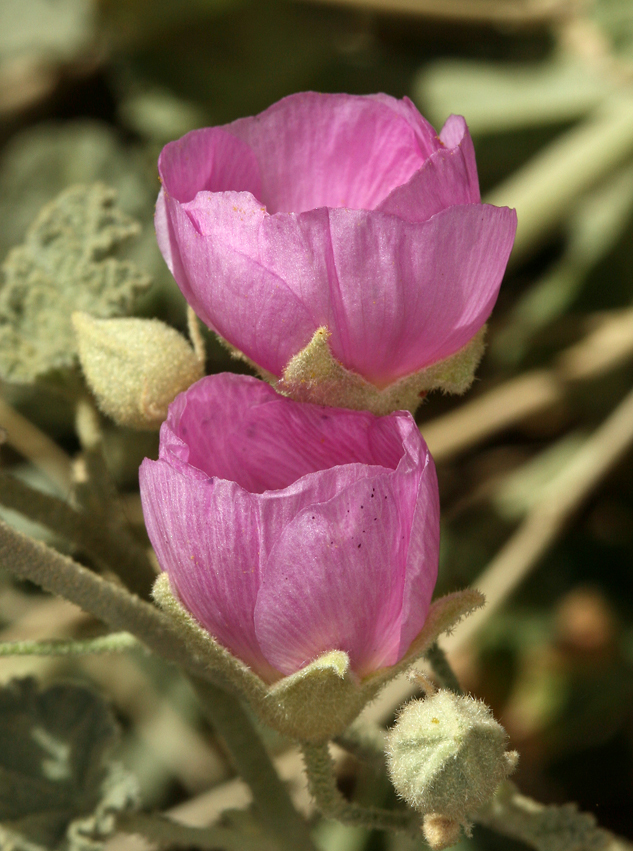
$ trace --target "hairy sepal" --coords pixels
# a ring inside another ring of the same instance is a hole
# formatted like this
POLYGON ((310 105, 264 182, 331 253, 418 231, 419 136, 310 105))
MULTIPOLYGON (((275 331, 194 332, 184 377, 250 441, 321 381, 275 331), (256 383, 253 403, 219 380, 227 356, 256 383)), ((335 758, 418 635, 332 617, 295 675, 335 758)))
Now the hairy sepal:
MULTIPOLYGON (((290 360, 281 378, 272 380, 273 386, 281 393, 297 401, 335 407, 343 407, 358 410, 368 410, 379 416, 386 415, 397 410, 407 410, 414 413, 424 397, 431 391, 439 389, 445 393, 462 394, 470 387, 474 379, 474 373, 484 353, 485 327, 480 330, 467 344, 451 356, 410 375, 401 378, 381 390, 358 374, 347 369, 333 356, 328 341, 330 333, 325 326, 317 330, 308 344, 290 360)), ((270 376, 265 373, 264 378, 270 381, 270 376)))
POLYGON ((382 669, 361 680, 351 670, 349 657, 344 651, 334 650, 324 654, 295 673, 268 683, 216 641, 181 604, 172 590, 167 574, 163 573, 156 580, 153 593, 156 603, 169 617, 193 656, 207 667, 210 679, 239 693, 263 722, 283 735, 297 741, 322 744, 343 733, 386 683, 405 670, 421 656, 441 633, 451 629, 463 617, 483 604, 483 594, 470 590, 455 593, 439 599, 431 607, 424 628, 412 643, 404 657, 397 665, 382 669))

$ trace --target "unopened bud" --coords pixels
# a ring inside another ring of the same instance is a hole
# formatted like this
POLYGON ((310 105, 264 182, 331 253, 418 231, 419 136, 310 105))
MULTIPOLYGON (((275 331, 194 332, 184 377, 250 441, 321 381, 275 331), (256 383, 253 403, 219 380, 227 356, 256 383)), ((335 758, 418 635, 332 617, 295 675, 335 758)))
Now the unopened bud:
POLYGON ((462 826, 459 821, 434 813, 425 815, 423 821, 423 834, 429 846, 436 851, 455 845, 460 839, 462 826))
POLYGON ((390 776, 396 790, 409 804, 424 815, 424 834, 433 849, 442 849, 458 841, 461 825, 467 829, 475 812, 490 801, 498 786, 516 767, 518 754, 506 751, 508 738, 502 726, 495 721, 489 708, 481 701, 442 690, 424 700, 415 700, 406 705, 388 735, 387 758, 390 776))
POLYGON ((87 381, 102 411, 120 425, 140 429, 157 429, 166 417, 168 406, 178 394, 204 375, 204 365, 185 338, 174 329, 155 319, 128 318, 96 319, 85 313, 75 312, 72 318, 77 337, 80 362, 87 381))

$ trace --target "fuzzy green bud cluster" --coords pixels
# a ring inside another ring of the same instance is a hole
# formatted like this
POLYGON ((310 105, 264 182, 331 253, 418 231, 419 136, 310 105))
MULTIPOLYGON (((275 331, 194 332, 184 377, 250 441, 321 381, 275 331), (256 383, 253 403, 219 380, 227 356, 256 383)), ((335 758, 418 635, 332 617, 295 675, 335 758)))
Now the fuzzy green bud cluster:
POLYGON ((166 417, 168 406, 175 397, 204 375, 204 363, 184 337, 174 329, 155 319, 127 318, 97 319, 85 313, 74 312, 72 319, 77 338, 80 361, 85 377, 102 411, 119 425, 139 429, 157 429, 166 417))
POLYGON ((390 777, 398 794, 423 815, 425 837, 433 849, 441 849, 458 842, 461 826, 468 830, 474 813, 490 801, 498 786, 516 767, 518 754, 507 751, 508 736, 502 726, 495 721, 489 708, 481 701, 442 690, 423 700, 415 700, 406 705, 388 736, 387 758, 390 777))

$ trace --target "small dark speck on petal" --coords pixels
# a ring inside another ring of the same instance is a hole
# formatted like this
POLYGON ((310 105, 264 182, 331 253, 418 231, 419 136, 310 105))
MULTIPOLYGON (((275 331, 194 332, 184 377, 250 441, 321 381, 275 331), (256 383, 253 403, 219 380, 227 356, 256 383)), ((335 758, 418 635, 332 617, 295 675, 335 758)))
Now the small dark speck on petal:
POLYGON ((359 543, 358 546, 358 548, 361 548, 361 543, 359 543))

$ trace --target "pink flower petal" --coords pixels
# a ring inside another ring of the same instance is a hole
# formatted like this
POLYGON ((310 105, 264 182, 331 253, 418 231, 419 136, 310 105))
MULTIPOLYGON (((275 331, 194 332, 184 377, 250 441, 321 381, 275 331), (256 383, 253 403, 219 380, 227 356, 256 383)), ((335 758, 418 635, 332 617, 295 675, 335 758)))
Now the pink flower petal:
POLYGON ((193 477, 179 471, 164 461, 155 462, 145 458, 140 470, 141 493, 147 530, 161 567, 166 571, 183 604, 206 629, 223 645, 253 668, 270 674, 271 670, 262 655, 255 635, 253 615, 260 579, 258 513, 255 498, 232 482, 193 477))
POLYGON ((471 202, 477 202, 481 201, 474 146, 465 119, 458 115, 450 115, 440 133, 440 141, 450 150, 459 149, 460 155, 463 158, 468 176, 468 182, 471 189, 471 202))
MULTIPOLYGON (((369 413, 327 409, 310 405, 302 409, 301 413, 311 415, 311 408, 319 413, 318 429, 311 429, 302 437, 300 423, 281 429, 272 427, 268 429, 272 448, 269 465, 273 464, 274 443, 277 442, 276 457, 286 463, 285 453, 279 453, 278 444, 280 434, 284 434, 284 450, 288 444, 288 436, 297 444, 297 456, 309 454, 314 456, 314 472, 310 472, 283 490, 269 490, 261 494, 259 505, 263 558, 267 557, 283 528, 304 508, 310 505, 326 502, 353 483, 397 468, 402 460, 402 418, 408 415, 399 413, 389 418, 378 418, 369 413)), ((268 412, 274 416, 276 412, 271 407, 268 412)))
POLYGON ((293 402, 279 395, 268 384, 251 377, 226 373, 203 378, 175 399, 161 433, 161 459, 171 461, 175 456, 208 476, 234 481, 253 494, 286 489, 295 484, 294 492, 303 489, 298 480, 313 473, 328 472, 340 465, 370 465, 392 469, 396 468, 402 456, 402 441, 395 421, 378 418, 367 412, 341 411, 293 402))
MULTIPOLYGON (((338 468, 338 492, 328 500, 307 506, 288 523, 264 564, 255 617, 257 635, 264 654, 275 667, 288 673, 328 650, 341 649, 349 653, 353 669, 361 675, 379 667, 395 663, 402 655, 403 609, 407 616, 404 632, 423 624, 435 581, 439 547, 439 507, 434 463, 411 415, 402 413, 374 420, 397 431, 404 452, 395 471, 366 468, 365 478, 351 479, 358 472, 349 468, 338 468), (413 599, 402 602, 405 586, 413 599), (414 582, 410 582, 406 572, 411 568, 414 582), (343 470, 351 476, 347 484, 343 477, 343 470)), ((272 524, 263 512, 262 528, 272 524)), ((335 471, 323 471, 322 478, 335 471)))
POLYGON ((345 366, 380 386, 450 355, 466 344, 485 322, 494 306, 516 230, 516 213, 509 209, 476 204, 452 207, 418 225, 380 212, 320 209, 297 215, 281 214, 269 217, 249 195, 200 193, 194 202, 184 207, 175 204, 170 211, 187 280, 178 284, 200 317, 262 367, 279 376, 292 356, 307 344, 318 327, 325 325, 332 333, 330 344, 334 354, 345 366))
POLYGON ((461 116, 451 116, 442 131, 441 138, 445 146, 434 152, 419 170, 404 184, 394 189, 378 208, 383 212, 393 214, 407 221, 416 222, 425 221, 435 214, 451 206, 481 203, 473 143, 464 120, 461 116))
POLYGON ((512 210, 485 205, 467 205, 449 208, 423 223, 409 223, 384 213, 343 210, 311 211, 295 217, 279 216, 263 219, 259 244, 260 256, 279 278, 284 279, 304 305, 310 305, 314 329, 325 324, 331 331, 330 345, 335 357, 346 367, 381 387, 450 355, 467 343, 486 321, 495 303, 516 230, 516 214, 512 210))
POLYGON ((430 148, 430 140, 425 139, 420 121, 415 121, 408 107, 400 107, 395 99, 383 95, 381 99, 339 94, 323 94, 307 92, 285 98, 254 118, 241 119, 226 126, 226 130, 247 142, 259 163, 262 180, 262 192, 258 197, 264 202, 269 212, 298 212, 323 206, 368 209, 375 207, 397 186, 405 182, 422 164, 427 153, 420 145, 421 140, 430 148))
POLYGON ((433 126, 423 117, 413 102, 407 97, 400 99, 381 93, 363 96, 382 103, 403 117, 412 128, 422 153, 425 158, 429 156, 441 147, 441 141, 433 126))
POLYGON ((437 478, 432 458, 429 453, 425 473, 420 479, 418 492, 410 513, 412 519, 407 553, 401 622, 401 630, 398 659, 404 655, 413 640, 422 629, 429 609, 437 577, 440 530, 440 510, 437 478))
POLYGON ((212 127, 192 131, 181 138, 166 145, 161 152, 158 163, 159 172, 164 189, 168 195, 183 203, 193 200, 199 191, 221 192, 226 190, 251 192, 257 199, 261 192, 261 177, 257 160, 248 145, 222 127, 212 127))
MULTIPOLYGON (((165 195, 164 200, 168 229, 169 250, 163 252, 171 261, 172 272, 184 296, 200 318, 211 328, 242 351, 260 366, 274 374, 280 375, 290 358, 308 343, 315 329, 308 310, 286 283, 260 261, 258 245, 262 220, 270 217, 249 193, 217 193, 203 192, 187 205, 182 205, 165 195)), ((162 213, 157 210, 159 226, 163 234, 162 213)))
POLYGON ((396 661, 399 642, 406 545, 399 506, 388 473, 356 482, 327 502, 303 509, 284 530, 265 565, 255 611, 256 633, 264 654, 272 665, 288 675, 325 652, 335 649, 344 650, 350 655, 352 666, 359 674, 396 661))

